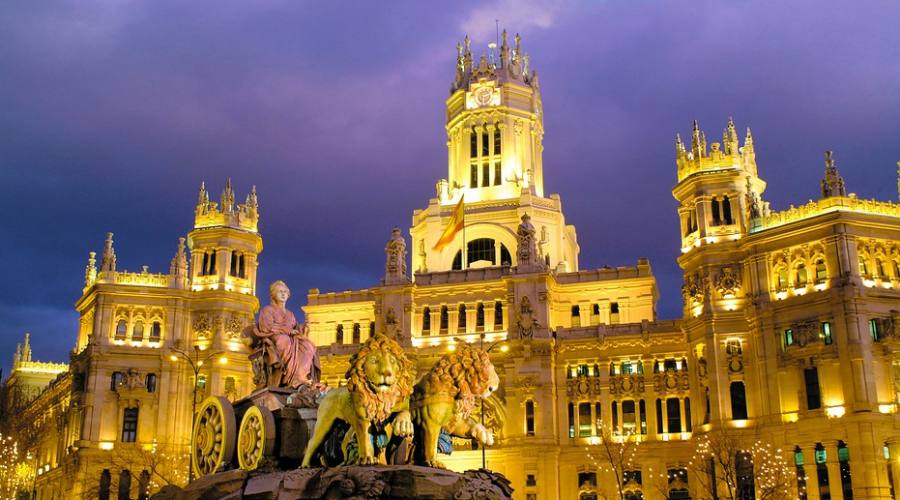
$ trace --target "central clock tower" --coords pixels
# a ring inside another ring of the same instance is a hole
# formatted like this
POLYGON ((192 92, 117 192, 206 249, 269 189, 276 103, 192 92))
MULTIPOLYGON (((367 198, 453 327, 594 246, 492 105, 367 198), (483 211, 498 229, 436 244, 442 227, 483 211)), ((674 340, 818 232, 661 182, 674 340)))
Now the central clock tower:
POLYGON ((489 58, 483 54, 475 64, 468 37, 458 48, 456 75, 447 103, 448 171, 447 182, 440 187, 439 197, 442 203, 450 203, 464 192, 466 202, 518 197, 523 189, 543 197, 543 177, 541 156, 543 131, 542 106, 536 73, 528 69, 528 56, 522 52, 520 37, 516 35, 513 48, 509 44, 505 30, 499 52, 489 58))
POLYGON ((436 182, 436 195, 425 209, 414 212, 411 231, 413 271, 419 273, 477 267, 516 265, 516 232, 524 214, 529 216, 536 232, 538 256, 544 267, 565 271, 578 270, 578 250, 574 226, 566 225, 558 195, 545 196, 542 158, 543 120, 542 104, 537 72, 529 68, 529 56, 523 52, 520 36, 516 35, 511 46, 504 30, 499 50, 492 43, 490 56, 482 55, 475 61, 468 36, 457 48, 455 75, 446 104, 446 125, 448 156, 447 177, 436 182), (461 198, 464 202, 465 234, 456 236, 453 244, 435 248, 454 208, 461 198))

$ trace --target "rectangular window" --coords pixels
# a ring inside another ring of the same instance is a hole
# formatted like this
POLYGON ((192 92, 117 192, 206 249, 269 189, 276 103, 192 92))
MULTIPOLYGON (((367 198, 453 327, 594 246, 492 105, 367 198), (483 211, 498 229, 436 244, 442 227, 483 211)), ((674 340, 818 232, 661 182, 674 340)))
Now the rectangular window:
POLYGON ((666 405, 668 429, 669 433, 681 432, 682 430, 680 410, 680 403, 678 398, 668 398, 666 401, 666 405))
POLYGON ((640 432, 643 436, 647 434, 647 418, 646 405, 644 400, 642 399, 639 403, 640 427, 640 432))
POLYGON ((594 417, 595 427, 597 430, 597 434, 600 435, 600 431, 603 425, 602 422, 602 404, 598 401, 595 405, 595 410, 594 417))
POLYGON ((807 410, 815 410, 821 408, 821 400, 818 371, 816 367, 804 369, 804 379, 806 392, 807 410))
POLYGON ((874 342, 878 342, 880 340, 881 334, 879 321, 876 319, 870 319, 868 323, 869 325, 869 329, 871 337, 874 342))
POLYGON ((578 407, 578 417, 579 437, 588 437, 592 435, 592 428, 591 403, 580 403, 578 407))
POLYGON ((139 409, 137 408, 125 408, 123 415, 123 420, 121 441, 126 443, 135 442, 137 432, 139 409))
POLYGON ((487 132, 483 132, 481 136, 481 142, 482 140, 481 148, 482 156, 489 156, 489 136, 487 132))
POLYGON ((525 410, 525 419, 526 435, 533 436, 535 432, 535 419, 534 402, 530 400, 526 401, 525 410))
POLYGON ((793 333, 792 329, 785 329, 783 333, 783 349, 793 345, 794 343, 793 333))
POLYGON ((499 127, 495 126, 494 133, 494 155, 498 155, 501 154, 501 131, 499 127))
POLYGON ((568 414, 569 434, 569 438, 575 438, 575 421, 574 408, 574 404, 570 402, 568 405, 568 414))
POLYGON ((825 345, 831 345, 833 342, 832 330, 832 326, 830 322, 822 322, 820 326, 820 336, 822 340, 825 345))
POLYGON ((496 186, 500 185, 502 181, 502 176, 501 163, 498 161, 494 161, 494 173, 493 184, 496 186))
POLYGON ((664 433, 663 428, 662 407, 662 403, 661 399, 656 399, 656 415, 657 433, 660 434, 664 433))
POLYGON ((636 406, 634 400, 627 400, 622 402, 622 408, 623 432, 627 435, 631 435, 636 433, 636 406))
POLYGON ((469 188, 478 188, 478 167, 476 164, 472 164, 470 168, 470 181, 469 188))
POLYGON ((534 474, 527 474, 526 479, 526 486, 530 486, 531 487, 536 486, 536 475, 534 474))
POLYGON ((470 158, 476 158, 478 155, 477 141, 478 135, 473 129, 470 133, 470 158))
POLYGON ((486 187, 490 185, 490 170, 489 163, 485 162, 482 166, 482 176, 481 183, 482 187, 486 187))
POLYGON ((618 403, 614 400, 611 404, 612 429, 612 434, 618 435, 619 433, 618 423, 619 423, 618 407, 618 403))
POLYGON ((618 323, 620 318, 619 310, 619 306, 618 302, 612 302, 610 305, 610 323, 618 323))

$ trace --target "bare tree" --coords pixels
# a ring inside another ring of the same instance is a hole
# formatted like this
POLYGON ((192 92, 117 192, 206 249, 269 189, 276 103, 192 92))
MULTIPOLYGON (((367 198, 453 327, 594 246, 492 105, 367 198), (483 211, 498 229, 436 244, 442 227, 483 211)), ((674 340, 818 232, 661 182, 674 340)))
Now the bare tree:
POLYGON ((615 478, 616 490, 616 498, 624 500, 626 485, 628 481, 627 472, 634 468, 634 459, 640 443, 640 436, 636 435, 633 430, 629 430, 622 434, 616 434, 607 425, 603 424, 598 427, 599 435, 595 439, 591 446, 586 447, 587 455, 601 471, 612 472, 615 478))
POLYGON ((724 427, 718 427, 714 430, 695 436, 696 444, 694 455, 688 465, 694 483, 699 485, 704 499, 740 500, 746 497, 752 497, 762 500, 786 500, 793 497, 793 478, 789 467, 783 456, 783 450, 774 448, 769 444, 758 439, 753 439, 734 430, 724 427), (751 487, 755 491, 744 491, 751 487))
POLYGON ((114 477, 119 477, 115 474, 127 470, 130 476, 131 485, 138 488, 139 499, 143 495, 149 496, 167 485, 183 486, 188 483, 187 470, 189 457, 187 447, 169 444, 161 444, 154 441, 148 444, 129 446, 120 446, 111 451, 109 465, 114 477))

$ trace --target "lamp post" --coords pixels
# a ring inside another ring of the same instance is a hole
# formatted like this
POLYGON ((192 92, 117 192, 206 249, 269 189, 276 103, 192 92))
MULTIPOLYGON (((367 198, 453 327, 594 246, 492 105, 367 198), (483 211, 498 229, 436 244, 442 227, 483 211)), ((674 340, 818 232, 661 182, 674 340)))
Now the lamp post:
MULTIPOLYGON (((480 335, 480 349, 488 354, 496 347, 500 346, 500 351, 504 352, 508 351, 508 346, 505 339, 492 343, 485 351, 484 344, 486 335, 483 331, 480 335)), ((484 424, 484 399, 480 398, 480 422, 483 428, 484 424)), ((486 469, 486 447, 481 443, 482 465, 482 469, 486 469)))
MULTIPOLYGON (((215 351, 205 354, 203 352, 198 345, 194 345, 192 350, 183 349, 178 347, 173 347, 170 357, 170 361, 177 362, 180 358, 186 361, 193 371, 194 379, 192 394, 191 433, 191 441, 193 438, 193 430, 196 413, 196 400, 199 382, 199 376, 202 366, 208 361, 214 357, 225 351, 215 351)), ((189 482, 193 480, 193 453, 189 450, 189 482)), ((221 356, 220 361, 224 363, 227 362, 227 358, 221 356)))

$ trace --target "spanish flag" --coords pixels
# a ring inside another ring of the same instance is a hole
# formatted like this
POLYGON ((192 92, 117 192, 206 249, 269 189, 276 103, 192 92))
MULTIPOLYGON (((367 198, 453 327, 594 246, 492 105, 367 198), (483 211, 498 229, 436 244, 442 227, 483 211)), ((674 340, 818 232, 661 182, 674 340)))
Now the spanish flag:
POLYGON ((462 230, 464 226, 464 202, 462 196, 452 213, 448 224, 432 250, 439 251, 452 242, 456 234, 462 230))

